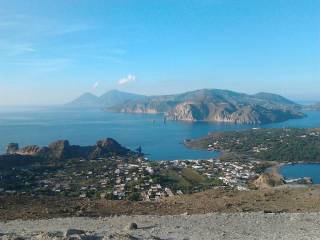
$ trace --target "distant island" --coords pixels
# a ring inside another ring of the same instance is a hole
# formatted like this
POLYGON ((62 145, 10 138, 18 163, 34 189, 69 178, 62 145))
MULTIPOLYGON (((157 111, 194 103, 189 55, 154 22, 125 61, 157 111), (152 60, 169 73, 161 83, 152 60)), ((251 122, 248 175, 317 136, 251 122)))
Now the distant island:
POLYGON ((299 105, 281 96, 268 93, 262 93, 251 95, 224 90, 212 89, 204 89, 181 94, 149 97, 133 101, 129 101, 106 109, 110 111, 134 113, 163 113, 168 120, 197 121, 227 122, 241 124, 259 124, 284 121, 291 119, 304 117, 304 114, 299 111, 299 105))
POLYGON ((122 92, 116 90, 110 91, 100 97, 95 96, 91 94, 85 94, 70 103, 66 104, 67 107, 97 107, 102 108, 106 111, 127 113, 154 114, 161 113, 168 120, 195 121, 226 122, 240 124, 261 124, 285 121, 291 119, 303 118, 305 115, 301 112, 302 106, 279 95, 268 93, 260 93, 252 95, 225 90, 213 89, 203 89, 180 94, 157 96, 145 96, 122 92))
POLYGON ((100 96, 99 97, 93 94, 89 93, 85 93, 80 96, 74 100, 64 105, 64 107, 69 108, 105 108, 124 103, 127 101, 132 100, 136 100, 145 98, 145 96, 137 94, 129 93, 116 90, 111 90, 100 96))

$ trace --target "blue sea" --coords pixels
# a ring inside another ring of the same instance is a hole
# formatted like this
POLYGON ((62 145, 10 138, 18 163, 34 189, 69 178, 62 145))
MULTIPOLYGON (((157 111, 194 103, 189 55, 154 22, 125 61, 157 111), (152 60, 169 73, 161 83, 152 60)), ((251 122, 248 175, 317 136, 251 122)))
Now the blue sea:
POLYGON ((241 125, 221 123, 217 123, 197 122, 198 123, 168 121, 164 124, 162 115, 147 115, 135 114, 113 113, 104 112, 99 110, 75 110, 56 108, 0 108, 0 152, 4 152, 7 144, 11 142, 17 142, 21 146, 35 144, 43 146, 59 139, 68 139, 71 144, 86 145, 93 145, 99 139, 110 137, 115 139, 128 148, 135 149, 140 146, 149 159, 156 160, 199 159, 205 159, 216 157, 218 153, 205 151, 197 151, 188 149, 182 144, 185 139, 195 138, 207 135, 209 132, 218 131, 243 130, 255 127, 271 128, 288 127, 297 127, 301 128, 320 127, 320 112, 307 112, 308 116, 303 119, 291 120, 286 122, 262 125, 241 125))
POLYGON ((299 178, 308 177, 312 178, 314 184, 320 184, 320 164, 316 163, 300 163, 296 164, 291 164, 282 166, 279 170, 282 175, 287 179, 295 179, 299 178))

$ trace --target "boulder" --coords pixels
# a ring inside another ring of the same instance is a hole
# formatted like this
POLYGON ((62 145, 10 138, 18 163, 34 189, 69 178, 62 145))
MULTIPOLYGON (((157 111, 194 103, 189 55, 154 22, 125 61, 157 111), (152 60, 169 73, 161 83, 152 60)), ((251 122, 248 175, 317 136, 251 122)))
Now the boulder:
POLYGON ((129 223, 126 228, 128 230, 134 230, 138 229, 138 225, 135 223, 129 223))

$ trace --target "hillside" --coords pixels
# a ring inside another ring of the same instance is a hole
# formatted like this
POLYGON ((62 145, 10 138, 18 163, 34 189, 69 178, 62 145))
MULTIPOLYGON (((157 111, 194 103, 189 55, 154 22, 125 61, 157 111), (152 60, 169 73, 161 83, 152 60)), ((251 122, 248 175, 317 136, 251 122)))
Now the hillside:
POLYGON ((224 152, 233 153, 244 160, 251 159, 266 161, 293 162, 320 162, 320 130, 318 129, 281 128, 275 129, 251 129, 243 131, 213 132, 201 138, 189 140, 185 142, 185 145, 194 149, 199 149, 206 150, 209 148, 224 152))
POLYGON ((101 108, 110 107, 118 104, 122 104, 129 100, 136 100, 144 98, 144 97, 145 96, 136 94, 124 92, 116 90, 112 90, 107 92, 99 97, 90 93, 85 93, 80 96, 74 100, 64 105, 65 107, 74 108, 101 108))
POLYGON ((240 191, 228 189, 213 189, 202 192, 166 198, 159 201, 141 201, 137 202, 133 201, 117 201, 98 198, 86 199, 76 198, 67 198, 60 196, 43 196, 39 197, 19 196, 0 196, 0 220, 5 221, 15 219, 24 219, 64 217, 80 216, 85 217, 102 217, 124 215, 127 219, 129 215, 181 215, 188 218, 187 214, 200 214, 216 212, 220 213, 232 213, 255 212, 275 213, 288 212, 294 213, 301 212, 320 212, 320 190, 319 186, 313 186, 304 188, 295 188, 281 187, 277 188, 252 191, 240 191))
POLYGON ((281 104, 292 105, 298 105, 292 101, 287 99, 280 95, 269 93, 263 92, 261 92, 254 95, 252 95, 260 99, 264 99, 264 100, 277 102, 281 104))
POLYGON ((281 96, 267 93, 262 93, 251 95, 226 90, 212 89, 204 89, 200 90, 173 95, 156 96, 146 97, 141 99, 130 101, 106 109, 109 111, 135 113, 164 113, 167 119, 172 120, 226 122, 244 124, 255 124, 275 122, 285 121, 289 119, 304 117, 304 115, 298 111, 299 105, 281 96))
POLYGON ((66 200, 60 197, 44 197, 38 198, 16 197, 0 198, 0 226, 2 239, 34 239, 41 240, 90 239, 94 240, 107 239, 129 240, 138 239, 158 240, 163 239, 206 239, 228 240, 259 239, 269 240, 280 239, 286 240, 297 239, 319 239, 320 230, 319 226, 320 216, 319 212, 320 208, 319 187, 315 186, 311 188, 278 188, 261 191, 237 191, 217 189, 190 195, 178 196, 155 202, 144 202, 114 201, 99 199, 88 200, 76 198, 66 200))

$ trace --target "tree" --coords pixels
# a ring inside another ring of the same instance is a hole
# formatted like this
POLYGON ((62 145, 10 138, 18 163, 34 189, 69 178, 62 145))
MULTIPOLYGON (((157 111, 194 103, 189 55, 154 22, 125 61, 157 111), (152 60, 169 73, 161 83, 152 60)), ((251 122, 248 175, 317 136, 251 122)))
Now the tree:
POLYGON ((128 199, 131 201, 140 201, 141 199, 140 193, 136 192, 134 192, 132 193, 128 196, 128 199))

